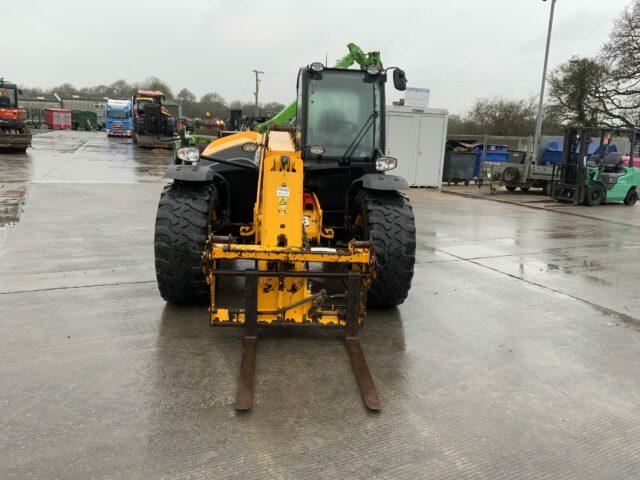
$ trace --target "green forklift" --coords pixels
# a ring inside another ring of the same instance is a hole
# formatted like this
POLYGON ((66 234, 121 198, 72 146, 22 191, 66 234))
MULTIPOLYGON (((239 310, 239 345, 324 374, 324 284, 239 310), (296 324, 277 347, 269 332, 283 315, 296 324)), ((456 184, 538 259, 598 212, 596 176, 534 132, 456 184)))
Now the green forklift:
POLYGON ((638 199, 637 188, 640 182, 640 159, 635 155, 640 135, 640 130, 632 129, 601 127, 597 128, 585 128, 569 127, 565 129, 562 163, 555 166, 552 178, 551 196, 555 201, 592 206, 596 206, 606 202, 622 202, 626 205, 634 206, 638 199), (592 155, 588 154, 592 138, 600 137, 599 147, 592 155), (619 143, 625 150, 628 142, 628 155, 617 151, 619 143), (622 140, 614 144, 615 139, 622 140))

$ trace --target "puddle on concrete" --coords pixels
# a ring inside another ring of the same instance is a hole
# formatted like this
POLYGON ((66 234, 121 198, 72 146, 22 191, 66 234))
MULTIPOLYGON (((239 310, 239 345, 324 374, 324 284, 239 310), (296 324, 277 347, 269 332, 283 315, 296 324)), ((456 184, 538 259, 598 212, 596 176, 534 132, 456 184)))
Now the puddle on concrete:
MULTIPOLYGON (((33 171, 29 179, 35 182, 58 183, 117 183, 160 182, 168 165, 173 161, 173 150, 152 150, 140 148, 127 138, 108 138, 104 132, 49 131, 33 137, 34 148, 27 152, 33 163, 33 171)), ((6 172, 0 172, 0 181, 4 180, 6 172)))
POLYGON ((0 237, 7 235, 7 228, 20 221, 28 195, 32 183, 138 183, 161 182, 167 167, 173 160, 173 152, 169 150, 150 150, 138 148, 131 139, 115 138, 108 138, 104 132, 87 132, 36 130, 32 141, 33 147, 28 149, 26 153, 0 153, 0 237))
MULTIPOLYGON (((578 263, 573 263, 564 265, 560 265, 553 263, 546 263, 546 271, 559 270, 565 273, 575 273, 579 271, 588 271, 586 272, 596 271, 604 269, 604 264, 602 261, 590 260, 583 260, 578 263)), ((570 260, 568 257, 564 260, 570 260)))
POLYGON ((0 154, 0 241, 6 236, 6 228, 17 223, 21 217, 29 188, 33 170, 33 164, 32 159, 29 153, 12 153, 4 152, 0 154))
POLYGON ((553 239, 573 239, 578 238, 577 234, 573 232, 549 232, 546 236, 546 238, 553 239))
POLYGON ((18 223, 21 217, 29 188, 29 184, 25 182, 2 182, 0 185, 0 245, 6 238, 8 228, 18 223))
POLYGON ((23 206, 28 189, 28 185, 23 182, 9 182, 5 183, 0 183, 0 228, 13 225, 19 221, 23 208, 23 206))

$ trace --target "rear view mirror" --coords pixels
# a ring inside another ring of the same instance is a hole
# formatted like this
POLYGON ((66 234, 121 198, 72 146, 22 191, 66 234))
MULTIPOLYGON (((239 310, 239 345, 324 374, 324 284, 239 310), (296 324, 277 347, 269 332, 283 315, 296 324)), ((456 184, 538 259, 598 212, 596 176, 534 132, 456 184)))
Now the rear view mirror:
POLYGON ((396 68, 393 73, 393 77, 394 85, 395 88, 400 91, 405 91, 406 89, 406 76, 404 71, 398 68, 396 68))

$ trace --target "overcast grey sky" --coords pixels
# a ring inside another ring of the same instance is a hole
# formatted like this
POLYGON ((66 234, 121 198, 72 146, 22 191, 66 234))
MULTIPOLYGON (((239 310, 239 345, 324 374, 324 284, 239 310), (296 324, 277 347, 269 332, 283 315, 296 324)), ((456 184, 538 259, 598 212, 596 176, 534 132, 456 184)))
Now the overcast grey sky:
MULTIPOLYGON (((265 71, 261 87, 262 99, 286 102, 294 98, 297 67, 328 56, 330 64, 345 53, 348 41, 358 43, 365 51, 380 50, 384 64, 404 67, 411 86, 432 88, 431 106, 447 108, 454 113, 466 109, 477 97, 499 95, 526 97, 538 92, 550 2, 539 0, 296 0, 187 0, 177 1, 143 0, 78 1, 62 0, 22 0, 3 3, 0 19, 0 31, 4 40, 15 39, 0 55, 0 75, 23 85, 49 87, 68 81, 78 86, 104 85, 121 78, 135 82, 154 75, 168 82, 175 92, 186 86, 197 95, 216 90, 228 100, 252 100, 254 67, 265 71)), ((607 36, 617 15, 631 0, 558 0, 550 66, 557 65, 572 55, 590 55, 596 53, 607 36)))

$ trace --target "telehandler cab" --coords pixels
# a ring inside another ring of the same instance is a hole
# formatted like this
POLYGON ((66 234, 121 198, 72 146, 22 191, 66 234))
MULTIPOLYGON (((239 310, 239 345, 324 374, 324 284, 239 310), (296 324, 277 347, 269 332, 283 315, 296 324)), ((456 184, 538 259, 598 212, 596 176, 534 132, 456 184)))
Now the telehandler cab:
MULTIPOLYGON (((414 218, 408 198, 399 191, 409 188, 405 179, 385 173, 396 166, 396 159, 385 156, 385 84, 387 76, 377 52, 366 54, 350 43, 350 54, 341 60, 341 68, 327 68, 319 62, 300 69, 297 82, 297 101, 292 113, 278 115, 258 131, 245 131, 213 141, 202 153, 195 147, 183 147, 177 153, 180 164, 169 167, 165 177, 173 180, 162 193, 157 214, 155 236, 156 273, 160 293, 167 301, 179 303, 209 302, 210 325, 244 327, 244 336, 240 377, 235 408, 246 411, 252 407, 257 333, 260 327, 285 326, 339 329, 346 333, 346 346, 364 402, 370 410, 379 410, 380 402, 356 334, 364 322, 367 305, 378 307, 396 307, 408 296, 413 274, 416 247, 414 218), (216 285, 221 277, 244 276, 244 303, 230 307, 217 294, 216 285), (361 69, 345 69, 356 61, 361 69), (228 261, 239 261, 233 269, 228 261)), ((394 69, 394 86, 401 91, 407 87, 403 71, 394 69)))

